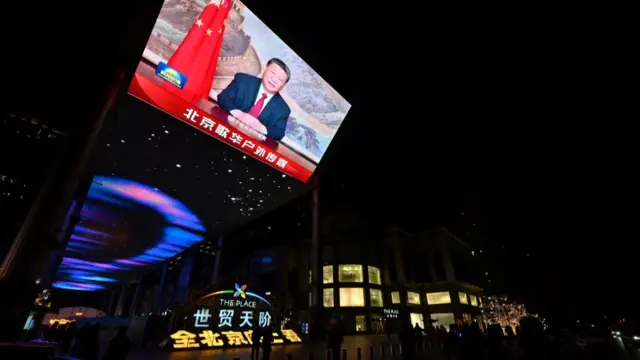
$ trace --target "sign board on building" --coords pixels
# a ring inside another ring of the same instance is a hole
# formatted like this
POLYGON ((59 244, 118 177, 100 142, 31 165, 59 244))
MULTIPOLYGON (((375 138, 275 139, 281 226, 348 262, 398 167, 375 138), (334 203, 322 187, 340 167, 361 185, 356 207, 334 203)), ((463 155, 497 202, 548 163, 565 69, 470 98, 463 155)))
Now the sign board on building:
POLYGON ((288 329, 282 329, 274 324, 271 303, 264 297, 255 293, 247 291, 247 286, 235 284, 235 289, 217 291, 203 297, 198 301, 215 299, 211 305, 197 305, 193 313, 179 314, 188 321, 170 334, 164 347, 170 350, 201 349, 247 346, 252 345, 252 333, 256 327, 262 330, 271 329, 274 345, 282 344, 301 343, 301 339, 295 331, 288 329))

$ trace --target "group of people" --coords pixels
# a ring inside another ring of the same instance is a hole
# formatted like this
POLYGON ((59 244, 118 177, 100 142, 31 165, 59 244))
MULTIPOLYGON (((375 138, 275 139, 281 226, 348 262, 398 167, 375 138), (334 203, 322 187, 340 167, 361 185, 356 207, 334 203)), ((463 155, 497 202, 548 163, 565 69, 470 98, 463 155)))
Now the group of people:
POLYGON ((431 324, 424 330, 417 324, 412 328, 410 324, 403 325, 398 334, 402 349, 403 359, 408 360, 414 360, 418 353, 423 353, 428 349, 443 350, 448 359, 464 360, 469 359, 477 360, 482 359, 501 360, 516 359, 541 359, 547 347, 547 340, 541 323, 536 319, 523 319, 520 326, 513 328, 509 326, 503 329, 499 324, 490 324, 484 333, 477 322, 468 323, 461 326, 454 324, 450 325, 448 332, 443 325, 437 326, 431 324))
POLYGON ((272 349, 272 344, 274 339, 273 334, 273 328, 269 326, 262 328, 256 326, 252 329, 251 340, 251 360, 259 360, 259 353, 261 348, 263 355, 263 360, 269 360, 272 349))
MULTIPOLYGON (((81 328, 77 327, 76 322, 72 322, 62 325, 55 321, 43 334, 46 341, 55 342, 59 344, 58 351, 61 354, 67 354, 83 360, 96 360, 100 359, 100 351, 99 340, 100 324, 94 323, 88 323, 81 328)), ((119 328, 117 334, 110 342, 101 360, 119 360, 126 359, 130 349, 131 343, 126 334, 128 328, 123 326, 119 328)))

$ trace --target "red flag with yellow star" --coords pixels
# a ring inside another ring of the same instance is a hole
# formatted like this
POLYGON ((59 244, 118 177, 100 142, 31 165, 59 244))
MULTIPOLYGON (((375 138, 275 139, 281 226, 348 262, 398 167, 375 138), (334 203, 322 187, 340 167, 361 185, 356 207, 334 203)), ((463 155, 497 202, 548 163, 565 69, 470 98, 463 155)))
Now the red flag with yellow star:
POLYGON ((225 22, 231 8, 231 0, 212 0, 205 8, 173 55, 167 64, 188 78, 183 90, 167 82, 163 85, 165 89, 179 96, 188 102, 197 104, 202 99, 207 99, 211 89, 225 30, 225 22))

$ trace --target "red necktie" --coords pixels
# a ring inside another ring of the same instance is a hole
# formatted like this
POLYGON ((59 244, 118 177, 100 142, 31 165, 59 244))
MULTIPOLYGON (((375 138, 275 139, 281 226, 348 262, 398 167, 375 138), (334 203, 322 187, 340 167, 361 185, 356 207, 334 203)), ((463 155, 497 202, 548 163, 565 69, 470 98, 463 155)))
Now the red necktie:
POLYGON ((251 109, 249 114, 256 118, 258 118, 258 117, 264 106, 264 103, 267 97, 267 93, 263 93, 261 97, 255 104, 251 109))

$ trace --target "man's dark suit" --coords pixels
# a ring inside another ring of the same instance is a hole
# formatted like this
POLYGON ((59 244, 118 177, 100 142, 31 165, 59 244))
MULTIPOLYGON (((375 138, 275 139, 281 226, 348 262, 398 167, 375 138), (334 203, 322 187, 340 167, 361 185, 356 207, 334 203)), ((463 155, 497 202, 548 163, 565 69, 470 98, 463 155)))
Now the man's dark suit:
MULTIPOLYGON (((241 73, 237 73, 231 83, 218 95, 217 102, 219 106, 228 112, 237 109, 248 114, 256 102, 262 79, 248 74, 241 73)), ((260 113, 258 119, 267 128, 267 136, 273 139, 280 140, 284 137, 288 119, 291 112, 290 108, 279 94, 274 94, 267 104, 260 113)))

